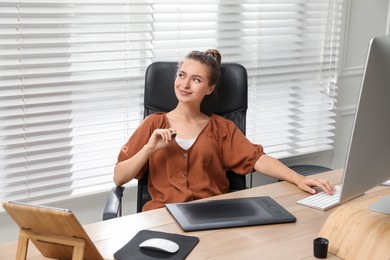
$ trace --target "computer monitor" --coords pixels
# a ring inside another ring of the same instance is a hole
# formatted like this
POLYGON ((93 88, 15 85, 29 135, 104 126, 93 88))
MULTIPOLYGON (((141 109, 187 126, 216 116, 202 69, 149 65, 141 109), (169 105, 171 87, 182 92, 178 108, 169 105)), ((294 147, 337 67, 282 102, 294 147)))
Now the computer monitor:
MULTIPOLYGON (((340 203, 350 200, 362 194, 368 190, 390 179, 390 36, 380 36, 374 38, 370 41, 366 63, 354 122, 346 161, 344 171, 340 199, 340 203)), ((383 208, 382 210, 390 213, 390 204, 387 199, 380 203, 376 204, 383 208)))

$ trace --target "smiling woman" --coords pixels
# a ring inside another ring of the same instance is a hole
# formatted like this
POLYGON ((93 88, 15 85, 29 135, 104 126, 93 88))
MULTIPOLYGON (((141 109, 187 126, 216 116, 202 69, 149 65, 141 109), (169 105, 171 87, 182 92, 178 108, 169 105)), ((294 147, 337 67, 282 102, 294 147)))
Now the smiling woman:
POLYGON ((275 1, 198 1, 131 1, 116 0, 110 1, 10 1, 0 1, 0 61, 1 78, 0 85, 0 199, 28 201, 39 203, 52 202, 107 190, 112 186, 112 172, 116 159, 118 147, 125 142, 142 120, 143 76, 147 65, 156 60, 177 60, 193 49, 219 48, 225 62, 237 62, 248 68, 249 102, 247 136, 252 142, 263 144, 271 155, 281 158, 323 150, 332 149, 334 122, 333 104, 335 95, 342 0, 311 1, 299 0, 285 2, 275 1))
POLYGON ((205 97, 213 92, 218 86, 221 74, 220 65, 216 58, 220 57, 218 50, 209 50, 205 52, 191 51, 179 64, 174 83, 175 94, 178 101, 174 109, 166 113, 157 113, 150 115, 143 121, 120 151, 114 173, 114 181, 117 186, 121 186, 135 178, 140 180, 147 171, 149 176, 148 187, 151 198, 144 206, 143 210, 149 210, 162 207, 167 203, 186 202, 223 194, 229 192, 229 181, 225 170, 230 169, 238 174, 243 175, 256 171, 275 178, 288 181, 296 185, 303 190, 311 193, 315 193, 313 186, 320 187, 327 193, 333 193, 334 187, 326 180, 306 178, 287 167, 275 159, 265 154, 261 145, 252 143, 247 139, 242 131, 232 121, 215 114, 207 115, 201 111, 201 104, 205 97), (189 140, 194 140, 191 146, 185 150, 176 142, 177 138, 189 140), (171 137, 173 133, 177 134, 175 139, 171 137))
POLYGON ((204 97, 212 94, 216 90, 216 86, 219 82, 221 75, 220 68, 221 56, 217 50, 209 50, 205 52, 195 51, 190 52, 186 57, 184 61, 180 63, 175 82, 175 92, 178 99, 181 102, 195 101, 194 105, 200 108, 200 105, 204 99, 204 97), (214 54, 216 58, 213 57, 214 54), (219 58, 217 62, 217 58, 219 58))

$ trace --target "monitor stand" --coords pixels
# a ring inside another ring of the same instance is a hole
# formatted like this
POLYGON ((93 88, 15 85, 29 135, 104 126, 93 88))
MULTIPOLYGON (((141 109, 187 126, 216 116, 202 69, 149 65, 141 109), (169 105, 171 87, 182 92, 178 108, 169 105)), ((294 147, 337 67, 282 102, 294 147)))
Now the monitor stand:
MULTIPOLYGON (((354 202, 346 203, 331 211, 322 228, 318 236, 326 238, 330 241, 329 246, 328 255, 331 254, 341 259, 389 259, 390 253, 390 232, 386 232, 390 229, 389 215, 381 214, 368 210, 368 205, 378 200, 377 197, 368 197, 366 202, 364 198, 354 202)), ((388 194, 382 196, 388 196, 388 194)))
POLYGON ((372 211, 373 211, 386 214, 390 214, 390 195, 387 195, 375 203, 370 205, 368 208, 372 211))

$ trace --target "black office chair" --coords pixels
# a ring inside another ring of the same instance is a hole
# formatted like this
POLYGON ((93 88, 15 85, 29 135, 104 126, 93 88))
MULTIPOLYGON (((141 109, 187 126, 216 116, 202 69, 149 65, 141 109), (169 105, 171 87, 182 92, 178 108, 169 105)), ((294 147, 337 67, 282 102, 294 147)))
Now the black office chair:
MULTIPOLYGON (((303 165, 297 165, 287 166, 291 169, 304 176, 307 176, 315 174, 324 172, 331 171, 332 169, 324 166, 305 164, 301 164, 303 165)), ((279 179, 278 181, 284 181, 279 179)))
MULTIPOLYGON (((206 114, 217 114, 233 121, 241 130, 245 134, 246 127, 247 95, 247 71, 243 66, 236 63, 222 63, 221 68, 221 80, 214 93, 210 96, 206 96, 201 106, 201 110, 206 114)), ((154 62, 147 69, 145 77, 144 108, 144 117, 155 112, 167 112, 175 108, 178 102, 174 92, 174 83, 176 72, 179 65, 175 62, 154 62)), ((121 216, 121 200, 123 193, 124 187, 113 187, 106 203, 103 215, 103 220, 121 216)), ((148 173, 146 172, 141 179, 138 180, 137 203, 137 212, 141 212, 144 204, 151 199, 148 190, 148 173)), ((241 190, 246 188, 246 179, 244 175, 239 175, 230 170, 226 170, 230 185, 230 192, 234 191, 241 190)))
POLYGON ((325 172, 332 170, 332 169, 327 167, 316 165, 309 165, 306 164, 302 165, 295 165, 289 166, 289 167, 298 173, 304 176, 308 176, 314 174, 325 172))

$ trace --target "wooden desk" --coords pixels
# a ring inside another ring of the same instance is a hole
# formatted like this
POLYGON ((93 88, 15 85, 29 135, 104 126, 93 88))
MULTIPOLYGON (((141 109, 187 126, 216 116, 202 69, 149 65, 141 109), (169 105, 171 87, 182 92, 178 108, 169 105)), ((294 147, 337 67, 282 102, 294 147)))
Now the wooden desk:
MULTIPOLYGON (((324 212, 297 205, 296 201, 309 195, 299 190, 296 186, 286 182, 281 182, 214 197, 213 199, 259 196, 267 195, 272 197, 294 215, 297 219, 296 223, 274 225, 258 226, 202 231, 185 233, 165 208, 127 216, 116 219, 85 225, 84 228, 105 259, 112 259, 113 254, 133 237, 139 230, 146 229, 196 236, 200 237, 200 241, 190 254, 187 259, 314 259, 312 246, 313 240, 319 233, 328 216, 334 209, 324 212)), ((374 201, 381 196, 390 193, 390 186, 379 186, 348 203, 357 203, 368 200, 374 201)), ((0 259, 15 259, 17 241, 0 245, 0 259)), ((342 170, 336 170, 318 175, 318 177, 325 178, 336 184, 341 181, 342 170)), ((36 249, 30 245, 28 259, 43 259, 36 249)), ((328 255, 328 259, 339 259, 334 256, 328 255)))

